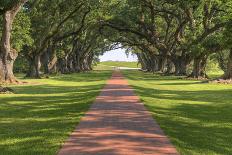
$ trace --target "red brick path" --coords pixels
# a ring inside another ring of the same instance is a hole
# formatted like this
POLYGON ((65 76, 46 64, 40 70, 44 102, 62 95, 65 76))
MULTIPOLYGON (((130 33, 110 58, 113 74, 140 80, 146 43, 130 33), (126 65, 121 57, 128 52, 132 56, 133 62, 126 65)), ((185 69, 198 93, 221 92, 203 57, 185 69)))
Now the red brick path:
POLYGON ((59 152, 58 155, 174 155, 178 154, 176 150, 149 113, 145 108, 126 81, 119 72, 114 72, 112 77, 102 91, 90 109, 81 121, 75 130, 59 152))

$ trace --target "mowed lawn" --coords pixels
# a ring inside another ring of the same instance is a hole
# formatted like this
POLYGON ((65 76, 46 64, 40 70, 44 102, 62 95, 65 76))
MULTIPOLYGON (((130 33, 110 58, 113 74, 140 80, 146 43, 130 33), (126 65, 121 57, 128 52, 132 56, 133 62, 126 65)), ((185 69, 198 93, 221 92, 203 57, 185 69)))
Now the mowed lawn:
POLYGON ((215 84, 201 83, 200 81, 184 80, 180 79, 177 77, 165 77, 148 73, 144 73, 137 71, 123 71, 124 75, 128 78, 130 83, 136 91, 137 95, 139 95, 141 99, 165 132, 170 138, 172 142, 177 148, 182 155, 208 155, 221 154, 228 155, 232 154, 232 85, 215 84))
POLYGON ((34 83, 27 85, 12 86, 16 94, 0 95, 0 155, 55 155, 59 149, 61 145, 68 137, 80 120, 80 119, 88 109, 99 93, 100 90, 104 85, 106 81, 111 75, 111 71, 95 71, 93 72, 58 76, 47 79, 35 80, 25 80, 34 83))
POLYGON ((119 61, 104 61, 106 62, 102 62, 97 65, 102 66, 103 66, 107 68, 108 67, 113 67, 111 66, 119 67, 123 67, 134 68, 138 68, 141 66, 137 64, 139 63, 137 62, 133 62, 119 61))

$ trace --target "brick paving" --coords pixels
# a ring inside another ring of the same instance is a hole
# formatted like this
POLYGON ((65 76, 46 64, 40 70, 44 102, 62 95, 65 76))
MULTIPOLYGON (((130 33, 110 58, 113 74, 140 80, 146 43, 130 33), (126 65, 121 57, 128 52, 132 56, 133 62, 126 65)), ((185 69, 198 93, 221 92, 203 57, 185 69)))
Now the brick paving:
POLYGON ((170 142, 158 125, 144 106, 139 100, 138 96, 135 95, 132 89, 119 71, 115 71, 111 78, 103 89, 101 93, 81 121, 75 130, 70 136, 58 153, 58 155, 179 155, 175 148, 170 142))

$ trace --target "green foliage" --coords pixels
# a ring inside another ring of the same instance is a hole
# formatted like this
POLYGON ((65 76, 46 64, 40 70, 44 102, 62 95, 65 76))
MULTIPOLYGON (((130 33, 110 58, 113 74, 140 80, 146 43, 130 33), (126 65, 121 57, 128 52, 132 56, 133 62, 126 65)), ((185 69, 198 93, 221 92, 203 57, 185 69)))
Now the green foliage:
POLYGON ((2 14, 7 10, 11 9, 14 5, 20 1, 21 0, 0 0, 0 16, 2 14))
MULTIPOLYGON (((232 48, 232 21, 230 21, 226 26, 225 30, 223 34, 224 47, 225 46, 227 48, 232 48)), ((231 18, 232 20, 232 15, 231 18)))
POLYGON ((14 73, 26 73, 27 72, 29 68, 27 60, 26 61, 24 54, 23 56, 24 51, 21 51, 19 54, 19 55, 16 60, 14 64, 14 71, 13 69, 14 73))
POLYGON ((21 51, 24 45, 31 46, 33 44, 33 40, 31 36, 31 23, 30 18, 26 12, 22 10, 17 15, 16 19, 14 20, 12 34, 12 47, 18 51, 18 52, 21 51))

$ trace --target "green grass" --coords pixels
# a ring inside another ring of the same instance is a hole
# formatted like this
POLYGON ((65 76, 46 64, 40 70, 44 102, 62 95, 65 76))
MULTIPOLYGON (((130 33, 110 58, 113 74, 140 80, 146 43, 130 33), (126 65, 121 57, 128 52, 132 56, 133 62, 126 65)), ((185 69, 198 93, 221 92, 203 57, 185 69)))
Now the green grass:
POLYGON ((108 66, 108 67, 112 66, 119 67, 123 67, 136 68, 141 67, 139 66, 141 65, 137 66, 138 63, 136 62, 132 62, 118 61, 107 61, 99 63, 99 65, 104 66, 108 66))
POLYGON ((232 153, 232 85, 215 84, 201 83, 200 81, 184 80, 180 79, 177 77, 162 77, 158 75, 153 75, 149 73, 144 73, 137 71, 123 71, 124 75, 129 79, 129 83, 132 85, 141 99, 165 132, 170 138, 172 142, 177 148, 180 153, 184 155, 212 155, 221 154, 228 155, 232 153))
POLYGON ((97 64, 95 67, 94 65, 94 70, 102 71, 103 70, 113 70, 114 68, 115 67, 106 66, 108 65, 103 65, 101 63, 97 64))
POLYGON ((0 155, 54 155, 59 149, 62 143, 66 140, 68 136, 78 123, 80 119, 88 109, 91 104, 99 93, 99 90, 104 86, 105 82, 111 75, 111 71, 95 71, 93 72, 58 76, 47 79, 35 80, 25 80, 27 81, 36 83, 36 85, 26 85, 12 86, 16 93, 14 94, 0 95, 0 155))

